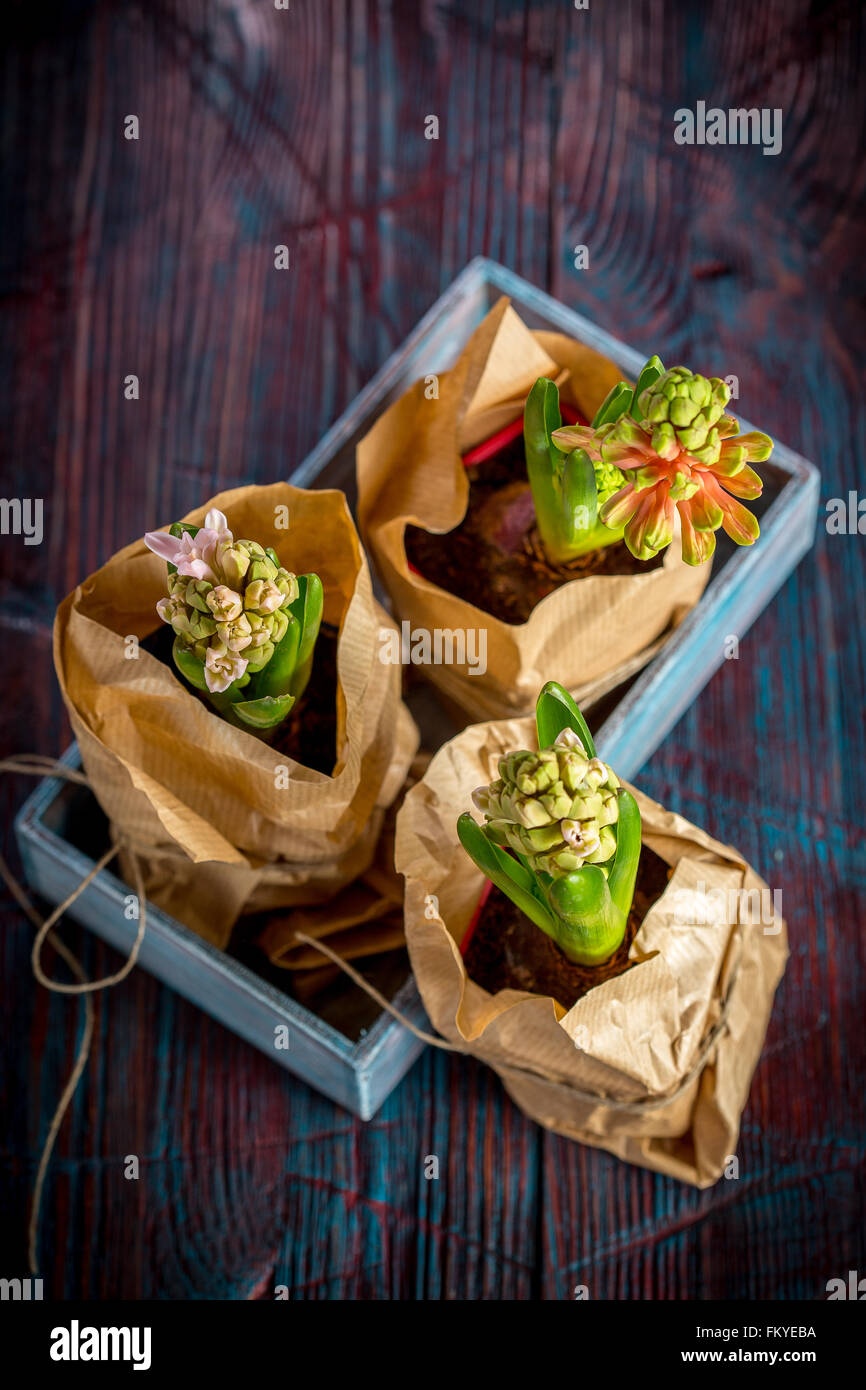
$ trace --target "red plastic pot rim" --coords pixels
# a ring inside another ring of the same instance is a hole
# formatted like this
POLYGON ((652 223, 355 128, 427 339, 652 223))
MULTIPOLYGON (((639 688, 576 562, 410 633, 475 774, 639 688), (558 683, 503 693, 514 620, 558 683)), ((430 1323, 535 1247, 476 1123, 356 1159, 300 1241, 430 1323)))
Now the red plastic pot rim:
MULTIPOLYGON (((472 467, 492 457, 523 432, 523 414, 520 414, 515 420, 463 455, 462 460, 465 467, 472 467)), ((561 402, 561 412, 564 424, 584 424, 588 423, 577 410, 566 402, 561 402)))
POLYGON ((485 880, 477 906, 460 945, 461 956, 465 957, 466 952, 493 886, 491 880, 485 880))

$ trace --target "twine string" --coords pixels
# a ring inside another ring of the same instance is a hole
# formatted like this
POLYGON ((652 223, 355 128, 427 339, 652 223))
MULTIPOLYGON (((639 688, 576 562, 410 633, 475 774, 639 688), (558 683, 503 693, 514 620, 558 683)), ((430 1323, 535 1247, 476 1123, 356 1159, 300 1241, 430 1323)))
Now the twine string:
MULTIPOLYGON (((87 1064, 93 1035, 95 1011, 93 1001, 88 994, 83 999, 85 1010, 84 1024, 73 1067, 51 1122, 37 1169, 28 1232, 28 1265, 33 1276, 38 1274, 37 1250, 38 1238, 38 1219, 42 1192, 49 1162, 60 1126, 87 1064)), ((9 869, 4 857, 0 853, 0 875, 19 905, 37 929, 41 928, 42 920, 28 896, 9 869)), ((87 983, 87 977, 76 957, 56 935, 52 933, 47 937, 52 947, 80 982, 87 983)))
MULTIPOLYGON (((138 931, 128 958, 119 971, 96 981, 89 980, 80 962, 52 929, 121 848, 119 841, 101 858, 62 903, 43 921, 23 887, 11 871, 4 856, 0 853, 0 875, 15 899, 37 930, 31 954, 31 964, 36 980, 52 993, 82 996, 85 1007, 84 1025, 71 1072, 50 1122, 37 1168, 28 1231, 28 1262, 31 1275, 38 1275, 38 1238, 40 1209, 46 1175, 58 1134, 88 1062, 93 1037, 95 1012, 91 994, 119 983, 129 975, 136 964, 146 929, 147 911, 143 879, 137 855, 131 855, 139 913, 138 931), (41 963, 41 952, 47 940, 77 980, 78 984, 65 984, 46 976, 41 963)), ((0 773, 38 777, 53 776, 89 788, 90 784, 85 774, 57 760, 39 755, 23 755, 0 760, 0 773)))
MULTIPOLYGON (((94 1029, 94 1007, 91 995, 124 981, 136 965, 146 930, 147 902, 138 853, 125 837, 119 833, 114 844, 93 866, 62 903, 44 921, 0 853, 0 876, 37 931, 30 956, 35 979, 52 993, 82 997, 85 1008, 84 1026, 70 1075, 51 1120, 37 1169, 28 1230, 28 1258, 31 1274, 38 1275, 38 1237, 40 1209, 46 1174, 57 1136, 89 1059, 94 1029), (79 961, 53 930, 59 921, 123 847, 126 851, 134 877, 139 916, 137 933, 128 957, 119 971, 91 982, 79 961), (40 958, 47 941, 79 983, 66 985, 45 975, 40 958)), ((490 1064, 504 1071, 545 1083, 566 1086, 573 1099, 596 1106, 601 1105, 626 1113, 639 1114, 669 1106, 687 1090, 702 1071, 719 1037, 725 1031, 741 956, 737 957, 731 970, 719 1017, 705 1038, 692 1066, 674 1090, 661 1097, 648 1096, 631 1102, 574 1087, 569 1078, 516 1064, 508 1058, 490 1057, 490 1064)), ((299 930, 294 938, 329 959, 389 1015, 425 1044, 453 1054, 477 1055, 469 1046, 444 1040, 420 1028, 324 941, 318 940, 299 930)), ((27 754, 0 760, 0 773, 62 779, 92 790, 87 774, 49 757, 27 754)))
POLYGON ((325 943, 316 939, 301 931, 295 931, 294 940, 314 948, 327 957, 336 965, 380 1006, 420 1040, 429 1045, 449 1052, 469 1054, 468 1048, 448 1042, 420 1028, 389 1001, 347 961, 325 943))
MULTIPOLYGON (((668 1106, 686 1092, 703 1069, 712 1050, 726 1027, 740 960, 739 955, 732 968, 718 1019, 706 1036, 692 1066, 674 1089, 661 1096, 650 1096, 628 1101, 599 1092, 586 1091, 574 1086, 570 1078, 536 1068, 523 1067, 506 1057, 486 1057, 482 1059, 494 1066, 525 1077, 567 1087, 571 1097, 582 1102, 612 1108, 625 1113, 641 1114, 668 1106)), ((294 940, 316 949, 325 955, 386 1011, 424 1043, 452 1053, 474 1056, 478 1055, 471 1047, 443 1040, 419 1028, 387 999, 352 966, 324 942, 316 940, 304 932, 295 931, 294 940)))

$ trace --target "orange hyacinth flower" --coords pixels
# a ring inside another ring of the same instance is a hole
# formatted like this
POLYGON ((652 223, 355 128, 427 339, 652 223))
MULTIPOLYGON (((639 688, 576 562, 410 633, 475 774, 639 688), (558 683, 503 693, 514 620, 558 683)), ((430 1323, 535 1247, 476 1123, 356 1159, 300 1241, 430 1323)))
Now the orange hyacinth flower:
POLYGON ((618 466, 627 480, 625 485, 600 508, 599 518, 607 527, 624 529, 623 537, 631 553, 641 560, 650 559, 674 539, 675 511, 679 513, 683 559, 694 566, 709 559, 715 548, 715 531, 721 526, 738 545, 752 544, 760 534, 757 519, 737 499, 753 500, 762 494, 762 480, 749 464, 767 459, 773 447, 770 437, 757 431, 739 436, 737 420, 724 414, 713 428, 718 432, 713 448, 702 448, 703 461, 682 446, 672 430, 663 441, 664 454, 654 447, 653 426, 624 415, 614 424, 593 431, 592 427, 573 427, 556 432, 556 444, 585 448, 592 458, 618 466))

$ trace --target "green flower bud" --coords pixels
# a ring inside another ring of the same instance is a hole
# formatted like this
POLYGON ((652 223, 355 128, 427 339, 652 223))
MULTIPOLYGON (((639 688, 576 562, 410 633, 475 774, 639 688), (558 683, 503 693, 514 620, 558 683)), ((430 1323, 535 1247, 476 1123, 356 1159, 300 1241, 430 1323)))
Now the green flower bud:
POLYGON ((248 662, 248 672, 253 673, 260 671, 270 660, 274 653, 275 648, 272 642, 266 640, 263 644, 257 647, 249 646, 244 649, 244 655, 248 662))
POLYGON ((652 446, 661 457, 671 460, 681 448, 699 461, 707 464, 717 462, 720 452, 720 438, 716 427, 730 398, 730 390, 725 382, 718 378, 707 378, 691 372, 686 367, 676 367, 665 372, 640 394, 639 407, 648 425, 652 426, 652 446))
POLYGON ((171 625, 176 635, 183 637, 188 637, 190 624, 188 610, 182 592, 177 592, 176 588, 170 592, 168 597, 160 599, 157 605, 157 611, 163 620, 171 625))
POLYGON ((666 459, 671 459, 679 453, 681 447, 673 426, 669 422, 665 422, 654 427, 651 438, 652 447, 659 456, 666 459))
POLYGON ((598 497, 599 508, 608 500, 625 486, 626 480, 625 476, 615 464, 609 462, 602 461, 594 463, 594 467, 598 497))
POLYGON ((195 640, 206 640, 216 633, 216 624, 210 614, 205 615, 200 613, 194 608, 187 609, 189 621, 187 634, 195 640))
POLYGON ((282 610, 279 610, 271 616, 273 624, 271 635, 272 642, 276 645, 281 642, 288 629, 289 619, 289 615, 282 610))
POLYGON ((670 497, 673 502, 688 500, 696 494, 700 486, 699 482, 678 470, 670 488, 670 497))
POLYGON ((610 768, 596 757, 588 759, 574 732, 565 729, 552 747, 533 753, 523 750, 503 757, 499 764, 500 778, 475 792, 472 799, 487 818, 486 832, 492 840, 523 856, 533 868, 556 876, 569 873, 587 862, 604 866, 616 851, 616 836, 611 828, 618 820, 617 788, 620 783, 610 768))
POLYGON ((246 574, 247 586, 258 581, 267 581, 272 584, 278 575, 278 568, 264 553, 259 557, 253 557, 246 574))
POLYGON ((209 614, 208 596, 214 587, 209 581, 190 578, 186 584, 185 593, 185 602, 190 606, 205 614, 209 614))
POLYGON ((219 547, 217 557, 218 565, 227 585, 236 590, 242 589, 244 580, 250 565, 250 555, 242 542, 219 547))
POLYGON ((299 584, 296 576, 280 566, 275 581, 284 599, 283 607, 296 600, 299 593, 299 584))

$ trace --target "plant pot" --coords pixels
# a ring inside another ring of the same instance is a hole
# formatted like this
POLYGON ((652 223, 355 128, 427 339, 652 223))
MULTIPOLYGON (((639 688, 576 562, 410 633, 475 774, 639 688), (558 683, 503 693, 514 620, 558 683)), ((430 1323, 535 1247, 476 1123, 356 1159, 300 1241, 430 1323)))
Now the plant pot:
MULTIPOLYGON (((520 985, 518 977, 493 993, 471 978, 461 949, 473 925, 477 933, 485 880, 457 841, 456 824, 474 786, 489 781, 502 754, 536 745, 532 719, 493 722, 467 728, 442 748, 404 804, 397 821, 396 864, 406 881, 404 910, 407 943, 418 987, 430 1018, 440 1033, 494 1067, 520 1109, 546 1128, 702 1187, 717 1181, 736 1147, 740 1118, 764 1038, 773 997, 787 957, 787 932, 781 917, 766 914, 766 886, 737 852, 635 791, 642 817, 644 850, 659 860, 668 879, 655 901, 634 902, 643 913, 621 957, 578 990, 556 989, 562 998, 520 985), (765 920, 750 921, 755 902, 755 893, 765 920)), ((564 959, 560 980, 574 977, 564 959)))
POLYGON ((225 492, 184 519, 198 525, 212 506, 225 512, 236 535, 273 537, 283 563, 298 573, 317 571, 324 585, 324 620, 336 637, 336 679, 332 687, 335 737, 331 764, 319 769, 304 764, 302 746, 271 745, 221 718, 146 643, 159 626, 154 606, 165 590, 165 564, 139 541, 120 552, 62 602, 55 623, 55 665, 90 784, 114 829, 140 858, 149 900, 222 948, 240 914, 322 902, 364 873, 372 862, 385 811, 401 788, 418 743, 416 726, 401 700, 399 671, 378 660, 379 633, 390 621, 373 598, 366 561, 342 493, 307 492, 284 483, 225 492), (278 508, 288 508, 289 529, 274 531, 278 508))
POLYGON ((529 710, 540 683, 557 678, 581 699, 590 690, 606 690, 638 669, 657 649, 657 642, 695 606, 710 576, 710 564, 691 567, 683 562, 677 540, 652 562, 635 561, 621 544, 565 567, 550 567, 539 550, 527 488, 512 499, 521 469, 512 459, 514 477, 497 478, 515 437, 495 441, 500 453, 491 457, 489 438, 520 420, 527 391, 541 374, 555 378, 573 418, 590 419, 620 373, 613 363, 595 351, 560 334, 528 332, 504 297, 479 325, 452 371, 436 378, 438 396, 428 400, 426 378, 397 400, 360 442, 357 453, 359 524, 399 620, 408 633, 463 634, 464 650, 451 641, 441 643, 442 658, 419 668, 470 719, 505 717, 529 710), (481 575, 509 590, 494 612, 478 603, 481 575), (453 592, 432 580, 437 547, 444 559, 440 570, 455 577, 453 592), (513 574, 518 561, 528 577, 522 593, 514 594, 513 574), (499 486, 509 490, 508 504, 490 521, 499 486))

